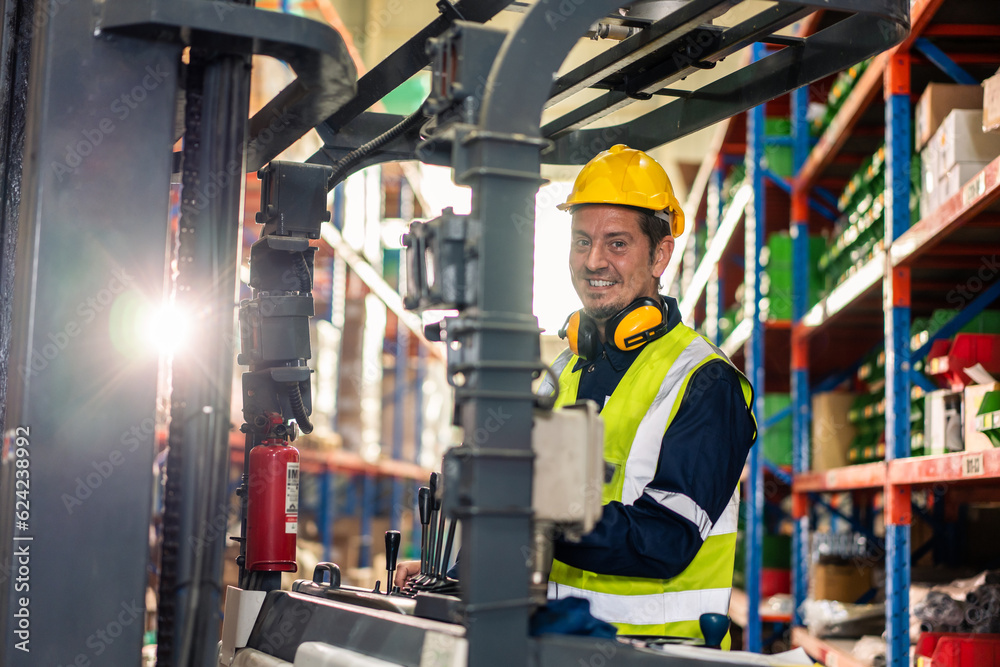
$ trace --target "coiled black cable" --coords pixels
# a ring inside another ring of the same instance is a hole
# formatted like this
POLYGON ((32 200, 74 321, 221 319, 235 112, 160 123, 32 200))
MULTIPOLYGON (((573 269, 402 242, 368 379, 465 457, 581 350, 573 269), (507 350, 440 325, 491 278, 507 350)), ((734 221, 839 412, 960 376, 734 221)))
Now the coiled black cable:
POLYGON ((333 172, 328 180, 328 187, 332 188, 345 176, 350 169, 370 154, 399 137, 406 132, 422 123, 426 119, 426 115, 419 108, 418 110, 382 134, 347 154, 333 166, 333 172))
POLYGON ((303 253, 297 253, 294 262, 294 269, 300 283, 300 293, 309 293, 312 289, 312 277, 303 253))
POLYGON ((313 426, 306 412, 298 382, 287 385, 288 397, 292 410, 293 415, 300 430, 304 434, 310 434, 313 430, 313 426))

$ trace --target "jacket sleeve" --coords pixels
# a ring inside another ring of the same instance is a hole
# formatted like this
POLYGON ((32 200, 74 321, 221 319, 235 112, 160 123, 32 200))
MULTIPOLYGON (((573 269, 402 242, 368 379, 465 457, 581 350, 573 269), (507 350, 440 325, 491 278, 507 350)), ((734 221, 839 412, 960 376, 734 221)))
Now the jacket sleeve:
POLYGON ((676 416, 663 436, 656 473, 642 495, 631 506, 614 501, 605 505, 603 515, 595 528, 579 542, 556 541, 554 556, 570 566, 601 574, 666 579, 680 574, 693 560, 713 524, 719 519, 734 493, 751 446, 756 439, 756 427, 745 402, 737 373, 724 361, 719 360, 705 365, 693 375, 676 416))

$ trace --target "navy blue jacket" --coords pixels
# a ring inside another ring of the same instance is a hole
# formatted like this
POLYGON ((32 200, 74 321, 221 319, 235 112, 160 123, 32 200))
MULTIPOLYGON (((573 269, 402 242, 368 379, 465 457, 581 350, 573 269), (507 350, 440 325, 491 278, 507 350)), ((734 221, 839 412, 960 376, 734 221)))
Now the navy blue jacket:
MULTIPOLYGON (((656 473, 649 487, 688 496, 704 509, 713 523, 717 521, 733 495, 756 434, 755 424, 746 404, 737 372, 722 359, 706 363, 694 373, 674 419, 663 437, 656 473)), ((631 506, 614 501, 605 505, 602 518, 594 529, 579 542, 557 541, 554 556, 568 565, 601 574, 667 579, 679 575, 694 558, 703 543, 697 525, 665 508, 644 493, 631 506)), ((573 369, 582 371, 577 399, 590 399, 602 407, 642 350, 622 352, 606 344, 601 358, 591 363, 580 360, 573 369)), ((681 321, 675 299, 664 297, 671 329, 681 321)))

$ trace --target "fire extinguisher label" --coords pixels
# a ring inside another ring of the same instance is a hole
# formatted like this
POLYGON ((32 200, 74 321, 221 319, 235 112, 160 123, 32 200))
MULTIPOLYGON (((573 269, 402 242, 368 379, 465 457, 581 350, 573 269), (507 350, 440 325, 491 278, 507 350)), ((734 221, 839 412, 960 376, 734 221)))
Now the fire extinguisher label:
POLYGON ((287 462, 286 483, 286 497, 285 514, 297 514, 298 509, 299 487, 299 463, 295 462, 287 462))

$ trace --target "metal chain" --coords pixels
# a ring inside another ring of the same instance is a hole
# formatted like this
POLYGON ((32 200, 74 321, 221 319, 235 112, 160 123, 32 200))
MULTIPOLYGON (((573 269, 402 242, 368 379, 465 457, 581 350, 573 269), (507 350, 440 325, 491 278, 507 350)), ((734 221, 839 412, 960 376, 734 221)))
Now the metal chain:
MULTIPOLYGON (((157 625, 157 665, 169 667, 175 663, 175 609, 178 578, 180 504, 183 496, 183 476, 181 472, 184 442, 180 423, 187 408, 184 392, 186 380, 178 375, 183 365, 174 363, 173 368, 171 399, 171 422, 168 438, 167 475, 165 487, 161 560, 157 625)), ((193 53, 187 68, 186 85, 185 129, 182 156, 182 196, 177 246, 178 263, 174 299, 189 298, 192 293, 190 278, 185 270, 194 251, 195 226, 199 215, 194 195, 199 189, 199 174, 197 169, 200 147, 203 94, 204 59, 193 53)))

